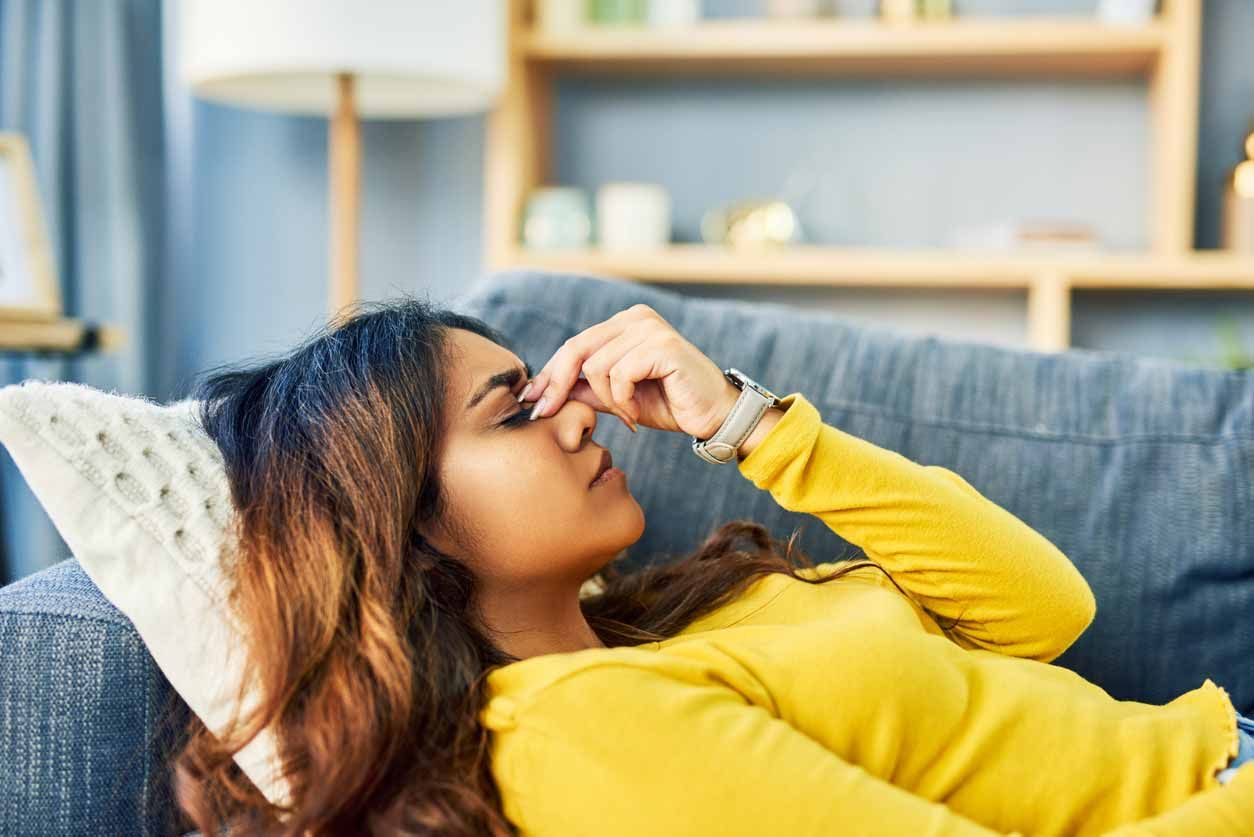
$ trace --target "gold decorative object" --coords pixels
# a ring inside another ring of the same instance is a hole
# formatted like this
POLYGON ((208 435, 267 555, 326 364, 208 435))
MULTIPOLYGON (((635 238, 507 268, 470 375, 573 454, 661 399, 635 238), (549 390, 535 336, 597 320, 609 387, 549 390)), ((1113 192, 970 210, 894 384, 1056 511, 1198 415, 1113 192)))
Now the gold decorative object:
POLYGON ((885 22, 894 23, 902 23, 909 22, 914 19, 916 10, 916 0, 880 0, 880 16, 885 22))
POLYGON ((1221 248, 1241 253, 1254 253, 1254 120, 1251 120, 1244 142, 1245 159, 1237 164, 1230 172, 1225 183, 1221 248))
POLYGON ((709 244, 720 244, 738 248, 753 248, 767 246, 781 246, 799 242, 803 236, 796 214, 788 204, 777 200, 757 200, 740 202, 714 208, 706 212, 701 223, 702 240, 709 244))
POLYGON ((916 13, 920 20, 945 20, 953 17, 953 9, 952 0, 917 0, 916 13))

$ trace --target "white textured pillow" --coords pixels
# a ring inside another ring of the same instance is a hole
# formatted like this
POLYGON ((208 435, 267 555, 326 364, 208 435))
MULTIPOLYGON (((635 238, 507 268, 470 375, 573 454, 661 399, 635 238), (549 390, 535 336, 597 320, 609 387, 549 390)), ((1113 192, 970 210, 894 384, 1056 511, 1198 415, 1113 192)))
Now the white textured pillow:
MULTIPOLYGON (((186 400, 167 405, 73 383, 32 381, 0 388, 0 439, 84 570, 108 600, 131 620, 158 666, 181 697, 213 733, 219 733, 236 716, 244 649, 243 635, 227 607, 225 578, 236 556, 231 525, 234 514, 220 451, 195 420, 196 401, 186 400)), ((287 801, 287 784, 274 771, 274 742, 267 729, 235 757, 241 768, 267 797, 278 804, 287 801)))

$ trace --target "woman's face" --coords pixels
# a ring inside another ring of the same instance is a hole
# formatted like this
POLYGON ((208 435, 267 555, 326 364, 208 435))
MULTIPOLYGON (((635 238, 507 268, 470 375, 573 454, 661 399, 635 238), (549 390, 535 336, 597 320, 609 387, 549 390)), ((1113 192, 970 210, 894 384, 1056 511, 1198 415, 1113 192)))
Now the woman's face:
POLYGON ((504 590, 576 588, 642 535, 644 512, 628 489, 629 475, 588 486, 600 467, 603 448, 591 440, 599 414, 587 404, 570 399, 553 415, 528 421, 532 403, 520 404, 516 399, 529 376, 520 357, 472 331, 449 329, 449 389, 446 402, 447 428, 441 455, 441 480, 454 516, 468 528, 472 544, 457 543, 444 533, 427 536, 443 552, 464 558, 484 586, 504 590))

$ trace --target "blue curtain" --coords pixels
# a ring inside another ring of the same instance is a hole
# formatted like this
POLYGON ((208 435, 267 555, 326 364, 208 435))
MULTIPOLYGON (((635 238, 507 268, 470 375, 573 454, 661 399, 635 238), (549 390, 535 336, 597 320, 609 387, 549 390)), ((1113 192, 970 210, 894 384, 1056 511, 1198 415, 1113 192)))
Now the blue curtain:
MULTIPOLYGON (((156 337, 159 324, 165 183, 162 86, 161 0, 0 0, 0 131, 23 133, 32 148, 44 213, 54 251, 66 316, 119 325, 126 331, 126 345, 118 351, 70 359, 7 356, 0 360, 0 386, 30 378, 79 381, 107 390, 158 397, 156 337)), ((16 579, 69 557, 69 552, 6 453, 0 455, 0 581, 16 579)))

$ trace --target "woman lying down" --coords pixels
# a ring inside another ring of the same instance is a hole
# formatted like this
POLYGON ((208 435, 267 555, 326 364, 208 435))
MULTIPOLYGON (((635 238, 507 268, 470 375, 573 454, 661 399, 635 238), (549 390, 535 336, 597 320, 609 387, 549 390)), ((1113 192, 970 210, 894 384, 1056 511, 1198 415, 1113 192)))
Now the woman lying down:
POLYGON ((219 741, 197 723, 177 763, 180 803, 206 835, 228 820, 246 833, 791 837, 823 835, 1254 835, 1254 768, 1236 769, 1254 755, 1253 728, 1211 679, 1162 706, 1118 699, 1054 661, 1095 618, 1095 598, 1081 573, 1050 541, 942 466, 925 466, 826 423, 801 391, 778 397, 740 372, 724 372, 649 306, 634 305, 570 338, 535 374, 500 334, 479 319, 407 299, 365 307, 274 362, 209 374, 199 387, 203 424, 225 456, 242 536, 234 600, 251 639, 250 663, 263 688, 250 725, 219 741), (624 474, 592 437, 600 415, 697 439, 702 458, 735 463, 741 475, 789 510, 811 513, 866 555, 817 566, 750 520, 728 521, 682 560, 627 572, 612 561, 640 537, 647 522, 624 474), (275 806, 242 777, 231 760, 253 729, 277 729, 290 804, 275 806))

